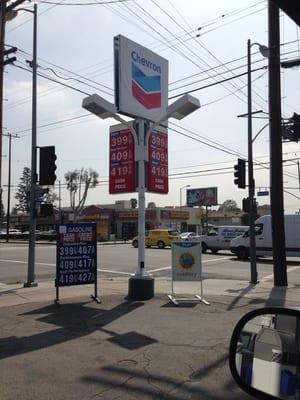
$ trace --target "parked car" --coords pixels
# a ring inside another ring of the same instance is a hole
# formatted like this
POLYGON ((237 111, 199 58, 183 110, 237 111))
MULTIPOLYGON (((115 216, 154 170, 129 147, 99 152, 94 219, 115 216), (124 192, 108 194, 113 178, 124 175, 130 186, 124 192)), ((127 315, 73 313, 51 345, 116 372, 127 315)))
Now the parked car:
POLYGON ((47 240, 51 241, 56 240, 57 234, 56 230, 49 230, 47 231, 43 231, 39 233, 39 239, 43 240, 47 240))
POLYGON ((192 232, 184 232, 180 234, 181 241, 182 240, 187 241, 200 241, 200 235, 196 234, 198 233, 192 232))
POLYGON ((230 246, 231 240, 243 234, 249 230, 249 226, 218 226, 220 227, 215 226, 215 227, 211 229, 204 235, 200 235, 200 239, 202 243, 202 252, 205 253, 209 249, 212 253, 216 253, 220 250, 230 250, 230 246))
MULTIPOLYGON (((146 247, 150 248, 152 246, 156 246, 160 249, 162 249, 166 247, 167 246, 171 246, 172 242, 176 240, 180 240, 180 235, 177 231, 169 229, 153 229, 155 230, 150 230, 146 232, 145 237, 145 243, 146 247)), ((133 247, 137 248, 138 246, 138 236, 136 236, 132 239, 132 243, 133 247)))
MULTIPOLYGON (((272 256, 273 252, 272 239, 271 215, 266 215, 259 218, 255 221, 256 256, 272 256)), ((284 218, 285 233, 286 255, 289 256, 300 257, 300 215, 294 215, 285 215, 284 218)), ((249 235, 247 231, 245 234, 236 238, 231 241, 230 248, 231 252, 237 255, 238 258, 246 260, 249 256, 249 235)))

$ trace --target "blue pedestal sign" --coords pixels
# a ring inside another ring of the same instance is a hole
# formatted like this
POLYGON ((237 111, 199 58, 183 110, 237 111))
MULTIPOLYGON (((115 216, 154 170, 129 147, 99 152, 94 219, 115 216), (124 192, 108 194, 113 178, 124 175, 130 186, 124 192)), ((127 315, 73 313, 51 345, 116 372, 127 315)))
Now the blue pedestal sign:
POLYGON ((56 293, 56 298, 55 303, 59 303, 59 287, 65 286, 95 284, 95 293, 91 296, 95 301, 100 302, 97 296, 97 242, 96 223, 79 223, 77 224, 68 224, 58 225, 57 230, 57 246, 56 269, 56 277, 55 281, 56 293))

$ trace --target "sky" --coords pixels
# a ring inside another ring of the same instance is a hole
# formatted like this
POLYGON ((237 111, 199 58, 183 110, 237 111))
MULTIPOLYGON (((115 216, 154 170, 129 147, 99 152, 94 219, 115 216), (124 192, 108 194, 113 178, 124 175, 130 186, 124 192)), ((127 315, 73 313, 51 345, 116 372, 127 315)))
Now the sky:
MULTIPOLYGON (((179 206, 181 193, 185 204, 185 186, 192 188, 218 187, 218 204, 232 198, 241 207, 243 197, 247 197, 247 191, 234 186, 233 167, 238 157, 247 158, 247 119, 236 117, 247 112, 247 81, 245 75, 221 84, 212 84, 247 71, 247 40, 268 45, 267 1, 232 0, 207 2, 203 0, 191 0, 184 2, 177 0, 51 0, 38 2, 38 73, 38 89, 37 146, 55 146, 57 157, 57 182, 53 190, 58 194, 58 181, 60 181, 62 206, 69 206, 69 197, 65 185, 64 173, 81 168, 92 168, 99 173, 99 185, 89 191, 86 204, 111 204, 118 200, 137 198, 137 193, 110 195, 108 189, 109 155, 109 127, 118 123, 112 119, 102 120, 81 108, 82 99, 94 92, 114 103, 113 37, 120 34, 152 50, 169 61, 169 104, 176 99, 171 97, 193 90, 192 95, 199 99, 202 108, 180 121, 169 119, 169 193, 165 195, 146 193, 146 204, 153 201, 158 206, 179 206)), ((12 206, 15 201, 14 197, 24 166, 30 167, 31 147, 31 104, 32 74, 27 61, 32 59, 32 14, 21 10, 15 19, 7 23, 5 44, 17 47, 17 62, 5 68, 4 97, 4 130, 19 137, 12 139, 12 206)), ((300 195, 298 169, 300 150, 299 143, 283 143, 284 195, 285 213, 293 213, 300 210, 300 195)), ((252 85, 253 111, 263 110, 253 121, 253 137, 268 123, 268 80, 267 69, 263 68, 252 73, 252 85)), ((269 131, 267 126, 253 143, 254 171, 256 191, 269 189, 269 131)), ((300 68, 282 70, 282 116, 287 119, 300 110, 299 98, 300 68)), ((300 57, 299 27, 281 12, 281 60, 287 60, 300 57)), ((8 138, 4 136, 2 166, 3 201, 6 208, 8 175, 8 138)), ((260 68, 268 65, 255 44, 251 50, 252 69, 260 68)), ((270 204, 269 196, 257 197, 259 205, 270 204)), ((32 2, 25 2, 22 7, 32 9, 32 2)))

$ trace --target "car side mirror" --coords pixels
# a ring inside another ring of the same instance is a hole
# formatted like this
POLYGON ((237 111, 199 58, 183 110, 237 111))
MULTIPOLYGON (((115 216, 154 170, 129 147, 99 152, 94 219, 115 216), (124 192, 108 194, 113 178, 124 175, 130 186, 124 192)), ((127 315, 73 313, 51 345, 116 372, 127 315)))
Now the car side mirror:
POLYGON ((300 311, 296 309, 277 307, 268 307, 252 311, 243 316, 234 329, 231 339, 230 346, 229 363, 232 376, 239 386, 247 393, 261 399, 294 399, 299 398, 300 388, 300 311))

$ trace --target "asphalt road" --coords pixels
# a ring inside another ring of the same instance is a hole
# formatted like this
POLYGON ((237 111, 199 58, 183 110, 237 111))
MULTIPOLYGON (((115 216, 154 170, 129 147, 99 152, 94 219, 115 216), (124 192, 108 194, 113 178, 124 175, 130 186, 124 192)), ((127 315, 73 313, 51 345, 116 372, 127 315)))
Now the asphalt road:
MULTIPOLYGON (((114 244, 110 245, 98 245, 98 265, 99 277, 111 278, 116 277, 126 277, 135 272, 137 264, 137 257, 138 251, 129 244, 114 244)), ((212 254, 208 253, 202 255, 203 273, 203 278, 237 279, 246 280, 250 279, 250 265, 249 261, 239 261, 229 252, 220 252, 217 254, 212 254)), ((20 244, 16 243, 0 243, 0 283, 8 283, 25 282, 27 275, 28 244, 24 243, 20 244)), ((36 249, 36 263, 35 271, 37 280, 54 279, 55 275, 56 261, 56 246, 52 244, 37 244, 36 249)), ((154 277, 171 277, 171 250, 168 248, 161 250, 153 248, 146 250, 146 270, 154 275, 154 277)), ((273 265, 271 257, 257 261, 258 280, 272 281, 273 277, 273 265)), ((288 259, 288 283, 300 285, 300 258, 288 259)))

